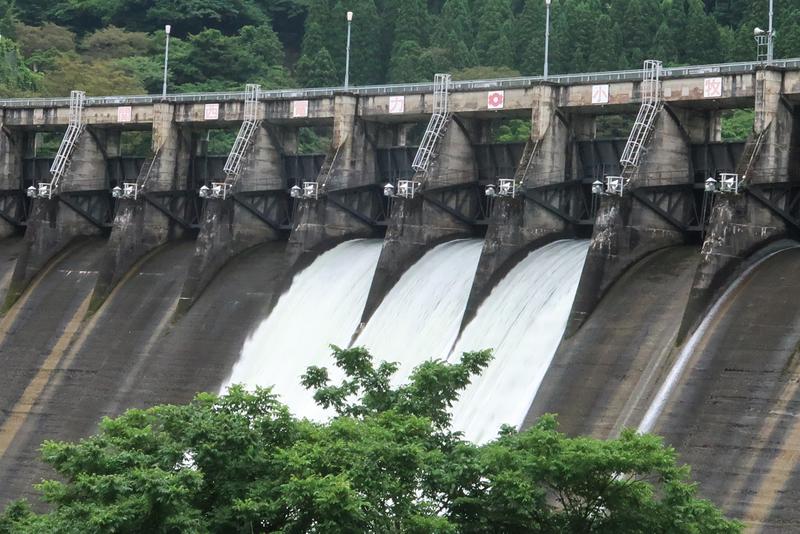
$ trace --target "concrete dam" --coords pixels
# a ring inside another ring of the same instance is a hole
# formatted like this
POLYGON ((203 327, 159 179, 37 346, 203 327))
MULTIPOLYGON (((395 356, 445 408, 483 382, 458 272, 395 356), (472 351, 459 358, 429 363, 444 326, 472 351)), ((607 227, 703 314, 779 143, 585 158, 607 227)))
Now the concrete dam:
POLYGON ((0 325, 0 502, 34 495, 32 484, 52 475, 37 458, 43 439, 77 440, 94 432, 101 417, 118 415, 128 408, 189 401, 197 391, 223 391, 229 383, 272 386, 298 415, 326 417, 299 384, 299 376, 309 365, 330 365, 328 345, 366 345, 377 358, 399 362, 398 382, 426 358, 453 359, 468 350, 494 348, 495 358, 453 409, 454 426, 477 443, 492 440, 501 424, 524 427, 546 412, 558 413, 563 432, 609 438, 628 427, 658 433, 689 463, 703 495, 759 532, 800 530, 800 462, 796 449, 800 434, 800 60, 668 68, 650 60, 639 70, 529 78, 456 82, 441 74, 431 84, 272 91, 250 85, 240 93, 90 97, 74 91, 69 99, 0 99, 0 286, 4 302, 0 325), (753 110, 754 126, 745 142, 722 139, 722 118, 733 110, 753 110), (530 137, 523 143, 498 141, 497 131, 519 118, 531 122, 530 137), (209 152, 210 131, 238 130, 228 156, 209 152), (331 142, 322 153, 300 150, 306 129, 323 132, 331 142), (148 157, 126 153, 131 131, 150 136, 148 157), (41 154, 42 138, 49 135, 62 139, 56 154, 41 154))

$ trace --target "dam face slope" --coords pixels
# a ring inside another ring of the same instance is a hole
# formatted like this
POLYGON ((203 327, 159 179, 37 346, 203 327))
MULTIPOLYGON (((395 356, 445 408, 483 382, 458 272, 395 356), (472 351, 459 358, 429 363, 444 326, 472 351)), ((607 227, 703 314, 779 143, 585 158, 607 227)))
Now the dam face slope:
MULTIPOLYGON (((170 323, 194 249, 194 243, 186 241, 167 244, 151 255, 126 276, 97 314, 82 323, 64 346, 56 366, 26 403, 13 428, 0 430, 0 436, 8 445, 0 457, 0 504, 22 496, 33 497, 32 484, 53 474, 38 459, 38 448, 45 439, 77 439, 90 435, 103 416, 115 416, 129 408, 188 401, 197 391, 217 389, 226 376, 250 329, 250 323, 258 321, 278 284, 283 257, 282 248, 268 244, 245 253, 231 261, 189 312, 175 326, 170 323)), ((70 271, 69 258, 57 267, 56 272, 70 271)), ((34 380, 25 375, 18 381, 29 389, 34 380)), ((80 300, 84 294, 73 287, 74 300, 80 300)), ((35 289, 30 300, 40 291, 45 291, 46 276, 40 289, 35 289)), ((8 349, 19 355, 21 349, 18 343, 8 349)), ((84 315, 75 313, 72 320, 79 323, 84 315)), ((92 288, 90 283, 83 298, 88 298, 92 288)), ((36 317, 43 311, 35 309, 36 317)))
POLYGON ((638 420, 630 411, 638 397, 646 395, 657 372, 658 363, 665 358, 674 344, 694 275, 698 254, 695 247, 674 247, 655 252, 632 267, 612 286, 592 315, 575 335, 562 341, 543 380, 523 426, 531 426, 543 413, 558 413, 561 430, 570 434, 588 434, 604 438, 611 436, 625 426, 634 426, 638 420))
POLYGON ((714 315, 707 318, 707 327, 698 339, 688 364, 672 390, 653 430, 678 450, 681 460, 691 464, 693 477, 699 482, 701 493, 722 507, 729 514, 764 532, 800 531, 797 506, 800 495, 800 473, 797 450, 800 439, 800 360, 797 348, 800 341, 800 251, 796 248, 780 252, 768 258, 740 281, 714 315))
POLYGON ((17 259, 22 249, 23 241, 23 237, 9 237, 0 240, 0 295, 4 295, 8 289, 15 265, 17 259))
POLYGON ((17 303, 6 314, 0 322, 0 392, 0 454, 0 506, 10 499, 28 495, 31 491, 31 483, 38 480, 35 474, 41 472, 37 446, 30 446, 16 438, 25 433, 26 422, 30 416, 47 418, 50 406, 40 405, 39 399, 54 376, 67 372, 62 367, 67 347, 77 334, 86 311, 97 274, 96 268, 102 256, 103 239, 88 239, 73 244, 57 259, 50 264, 17 303))

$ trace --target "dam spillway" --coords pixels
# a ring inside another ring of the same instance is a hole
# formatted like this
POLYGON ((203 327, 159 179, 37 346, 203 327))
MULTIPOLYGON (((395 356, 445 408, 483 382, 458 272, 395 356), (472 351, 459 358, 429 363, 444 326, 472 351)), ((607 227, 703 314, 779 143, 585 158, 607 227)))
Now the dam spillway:
POLYGON ((452 357, 457 358, 462 352, 490 348, 494 351, 494 358, 485 371, 469 385, 453 408, 453 426, 472 441, 485 442, 495 437, 501 425, 520 426, 562 337, 575 294, 588 245, 588 241, 560 241, 531 252, 502 279, 478 311, 476 317, 468 324, 453 351, 452 357))
POLYGON ((376 360, 394 361, 401 364, 394 381, 402 383, 416 366, 428 359, 445 359, 456 339, 466 303, 481 251, 482 241, 476 239, 453 241, 436 246, 407 270, 370 319, 353 344, 366 347, 376 360))
POLYGON ((50 178, 16 172, 37 159, 20 148, 34 145, 36 130, 63 127, 69 117, 63 104, 7 103, 0 140, 4 204, 0 204, 0 286, 6 295, 0 334, 0 502, 31 495, 31 483, 52 475, 36 459, 44 439, 77 439, 93 432, 100 417, 164 402, 185 403, 198 391, 218 391, 230 382, 272 385, 299 414, 323 418, 297 380, 308 365, 331 366, 327 344, 365 344, 380 358, 401 362, 400 381, 424 358, 455 358, 463 350, 494 348, 496 357, 453 409, 455 427, 477 442, 491 439, 500 424, 527 427, 542 413, 556 412, 563 432, 608 438, 640 425, 651 405, 665 402, 647 424, 693 466, 703 496, 762 531, 799 530, 796 444, 798 319, 796 287, 800 230, 800 62, 782 61, 773 68, 743 64, 665 69, 657 102, 643 102, 643 71, 479 83, 456 82, 432 139, 430 165, 424 172, 411 168, 417 148, 410 133, 430 120, 430 85, 270 94, 203 96, 196 102, 171 97, 155 103, 96 98, 86 109, 87 125, 71 166, 51 195, 25 197, 25 187, 50 178), (203 140, 211 129, 238 126, 246 117, 253 126, 237 180, 221 182, 224 156, 203 153, 203 140), (646 103, 653 109, 638 168, 624 170, 619 153, 629 146, 624 138, 602 138, 602 116, 632 117, 646 103), (152 153, 122 175, 107 172, 122 128, 153 129, 152 153), (727 111, 751 108, 755 118, 748 140, 722 140, 720 124, 727 111), (298 150, 299 129, 311 126, 331 130, 327 152, 307 155, 298 150), (520 144, 492 140, 497 125, 531 117, 531 135, 520 144), (120 104, 131 105, 133 123, 120 126, 113 122, 120 104), (488 109, 488 89, 504 91, 504 108, 488 109), (208 105, 220 104, 216 120, 206 119, 208 105), (705 87, 720 87, 720 96, 706 95, 705 87))
MULTIPOLYGON (((274 388, 274 392, 298 415, 311 418, 322 416, 321 410, 300 383, 300 377, 310 365, 330 367, 330 345, 346 346, 357 326, 366 300, 372 275, 377 264, 381 243, 376 240, 355 240, 343 243, 324 253, 295 277, 286 293, 279 299, 271 313, 244 344, 240 359, 234 366, 228 384, 242 384, 249 387, 258 386, 274 388)), ((335 380, 340 377, 332 368, 331 378, 335 380)))

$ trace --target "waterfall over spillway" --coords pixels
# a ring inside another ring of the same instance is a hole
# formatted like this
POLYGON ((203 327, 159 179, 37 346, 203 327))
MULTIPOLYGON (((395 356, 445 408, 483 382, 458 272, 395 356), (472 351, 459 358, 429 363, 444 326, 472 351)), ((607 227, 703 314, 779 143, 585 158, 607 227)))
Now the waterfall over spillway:
POLYGON ((478 239, 450 241, 433 248, 403 274, 375 312, 354 344, 367 347, 376 361, 392 361, 401 364, 393 382, 400 383, 406 381, 412 369, 427 359, 445 358, 449 352, 458 332, 482 249, 482 241, 478 239))
MULTIPOLYGON (((308 366, 315 365, 333 368, 328 345, 346 346, 360 321, 381 250, 382 240, 353 240, 341 244, 319 256, 311 265, 295 276, 288 291, 282 295, 270 314, 244 344, 240 357, 226 385, 241 383, 250 388, 257 386, 273 386, 274 390, 296 415, 314 418, 324 417, 323 410, 314 403, 311 392, 300 386, 300 378, 308 366)), ((331 372, 331 379, 339 378, 338 374, 331 372)))
POLYGON ((522 423, 561 339, 576 292, 589 242, 572 240, 555 242, 532 252, 509 272, 482 304, 473 320, 469 323, 450 356, 454 362, 463 352, 489 348, 494 349, 494 358, 481 375, 466 389, 453 409, 453 428, 464 432, 467 439, 480 443, 494 438, 502 423, 518 426, 522 423))

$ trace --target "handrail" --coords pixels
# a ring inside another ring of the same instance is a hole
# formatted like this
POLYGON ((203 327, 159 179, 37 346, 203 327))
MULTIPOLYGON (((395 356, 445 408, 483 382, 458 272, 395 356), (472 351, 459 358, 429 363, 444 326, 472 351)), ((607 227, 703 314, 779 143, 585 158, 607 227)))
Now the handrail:
MULTIPOLYGON (((543 76, 515 77, 481 80, 453 81, 450 87, 451 92, 461 92, 477 90, 493 90, 526 87, 543 83, 558 85, 577 85, 589 83, 624 81, 641 81, 643 73, 642 69, 551 75, 545 80, 543 76)), ((329 97, 342 93, 370 96, 412 94, 427 94, 433 92, 433 83, 372 85, 352 87, 331 87, 261 91, 260 100, 281 100, 329 97)), ((244 99, 244 91, 232 92, 188 93, 169 94, 165 97, 158 95, 130 95, 87 97, 85 104, 88 108, 92 106, 150 104, 161 102, 178 103, 239 101, 244 99)), ((664 68, 662 73, 665 80, 712 74, 739 74, 753 72, 764 65, 759 62, 736 62, 727 63, 664 68)), ((0 99, 0 108, 22 108, 69 107, 69 97, 44 98, 46 97, 31 98, 0 99)), ((773 60, 770 66, 779 69, 800 69, 800 58, 773 60)))

